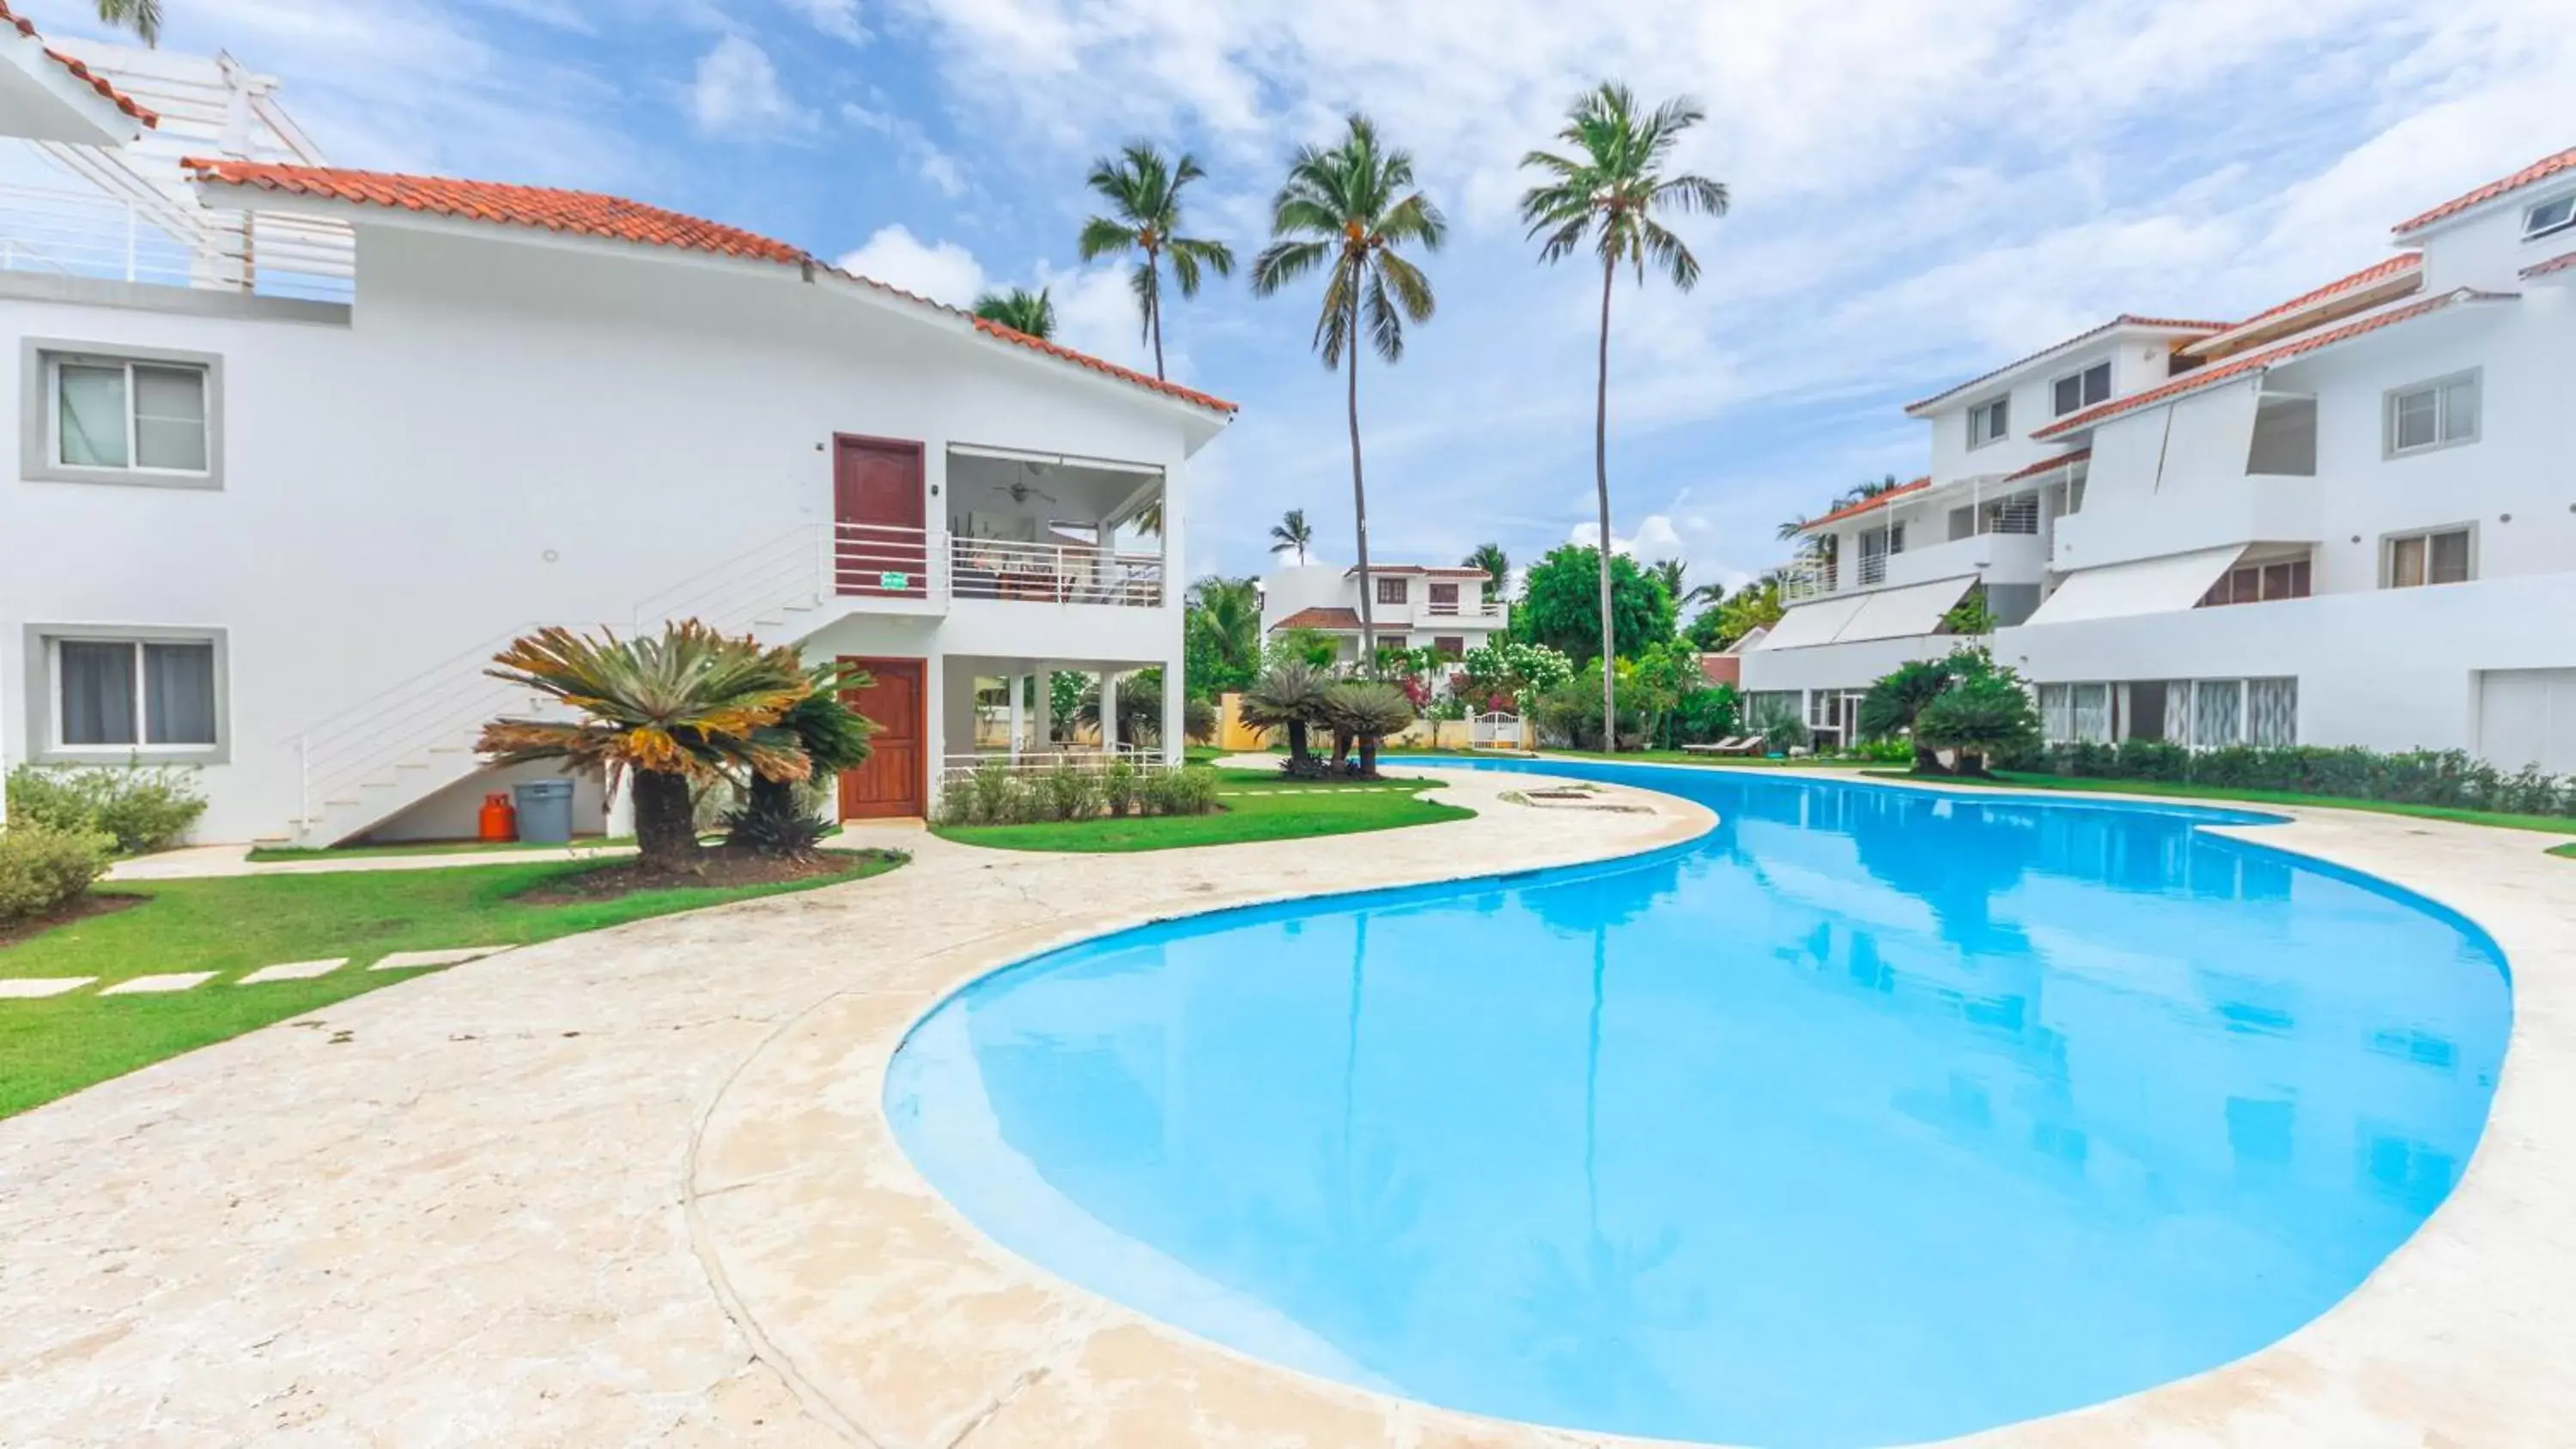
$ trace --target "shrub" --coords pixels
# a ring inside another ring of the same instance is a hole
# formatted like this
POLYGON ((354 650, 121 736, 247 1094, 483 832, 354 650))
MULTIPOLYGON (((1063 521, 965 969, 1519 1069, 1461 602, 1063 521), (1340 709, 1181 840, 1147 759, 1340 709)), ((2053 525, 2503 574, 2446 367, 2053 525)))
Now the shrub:
POLYGON ((106 832, 54 826, 29 819, 15 823, 0 833, 0 922, 51 913, 81 897, 106 870, 116 843, 106 832))
POLYGON ((2517 814, 2576 815, 2576 781, 2554 776, 2533 765, 2509 774, 2463 751, 2411 751, 2387 755, 2358 747, 2232 745, 2197 751, 2165 741, 2129 740, 2118 744, 2064 743, 2047 746, 2008 766, 2068 776, 2206 785, 2223 788, 2478 809, 2517 814))
POLYGON ((2000 676, 1977 676, 1964 679, 1925 705, 1917 719, 1914 736, 1918 744, 1957 752, 1956 770, 1962 774, 1983 774, 1987 760, 2026 748, 2038 739, 2038 721, 2028 693, 2018 683, 2000 676))
POLYGON ((1783 699, 1768 699, 1758 707, 1750 725, 1752 731, 1761 737, 1767 753, 1784 755, 1795 749, 1807 748, 1813 736, 1795 704, 1783 699))
POLYGON ((52 767, 23 764, 10 772, 6 784, 7 813, 10 819, 75 833, 103 833, 111 838, 116 852, 130 854, 168 849, 181 843, 207 806, 197 790, 194 769, 163 766, 52 767))
POLYGON ((1139 772, 1132 762, 1121 759, 1112 761, 1102 773, 1099 783, 1099 797, 1110 816, 1123 818, 1138 808, 1142 792, 1139 772))
POLYGON ((1184 701, 1183 726, 1185 737, 1193 743, 1205 744, 1211 742, 1218 733, 1220 723, 1219 708, 1209 699, 1193 697, 1184 701))
POLYGON ((792 808, 782 811, 747 805, 724 815, 722 822, 728 834, 727 844, 766 854, 803 860, 812 858, 821 841, 830 836, 836 827, 805 808, 792 808))
POLYGON ((1100 787, 1099 776, 1067 760, 1062 760, 1029 784, 1042 808, 1043 818, 1060 821, 1076 820, 1089 815, 1098 806, 1100 787))
POLYGON ((1154 813, 1176 815, 1207 814, 1217 809, 1218 776, 1214 770, 1203 766, 1189 766, 1177 771, 1165 771, 1149 777, 1149 804, 1154 813))

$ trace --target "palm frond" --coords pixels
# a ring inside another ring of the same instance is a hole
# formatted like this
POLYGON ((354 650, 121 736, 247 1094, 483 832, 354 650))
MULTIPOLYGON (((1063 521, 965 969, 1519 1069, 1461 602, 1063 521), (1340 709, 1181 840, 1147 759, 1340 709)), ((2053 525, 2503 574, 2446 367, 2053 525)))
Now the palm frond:
POLYGON ((1255 295, 1266 296, 1311 271, 1331 256, 1332 248, 1322 241, 1283 241, 1272 244, 1256 256, 1249 275, 1255 295))
POLYGON ((1077 238, 1078 253, 1083 261, 1093 261, 1105 256, 1126 251, 1138 243, 1133 228, 1109 217, 1095 216, 1085 222, 1077 238))
POLYGON ((1429 279, 1410 261, 1392 252, 1380 252, 1376 259, 1376 271, 1401 307, 1406 320, 1418 324, 1430 321, 1436 310, 1436 300, 1429 279))

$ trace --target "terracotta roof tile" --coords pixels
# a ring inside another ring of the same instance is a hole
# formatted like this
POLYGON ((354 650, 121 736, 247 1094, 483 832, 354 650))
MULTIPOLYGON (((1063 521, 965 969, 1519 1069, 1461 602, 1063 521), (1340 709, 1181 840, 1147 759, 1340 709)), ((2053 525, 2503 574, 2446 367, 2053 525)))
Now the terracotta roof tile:
POLYGON ((2576 146, 2535 162, 2521 170, 2475 189, 2398 224, 2392 231, 2401 236, 2489 202, 2514 191, 2576 168, 2576 146))
POLYGON ((2406 252, 2368 267, 2248 317, 2228 330, 2241 330, 2273 318, 2298 311, 2341 294, 2361 290, 2400 275, 2419 271, 2422 263, 2421 252, 2406 252))
POLYGON ((1931 487, 1931 480, 1927 475, 1888 491, 1844 506, 1803 524, 1801 529, 1811 529, 1850 518, 1886 506, 1903 497, 1931 487))
POLYGON ((831 265, 790 244, 727 225, 609 195, 560 189, 367 171, 190 158, 183 161, 199 181, 249 187, 288 194, 643 245, 664 247, 816 269, 969 322, 976 333, 1214 411, 1237 412, 1230 402, 1032 336, 831 265))
POLYGON ((2556 274, 2576 267, 2576 251, 2572 251, 2522 269, 2518 275, 2523 278, 2530 279, 2556 274))
MULTIPOLYGON (((148 127, 157 127, 158 117, 156 113, 136 102, 79 60, 47 46, 44 51, 47 57, 84 82, 124 113, 148 127)), ((0 24, 12 27, 22 35, 41 43, 42 38, 31 21, 12 12, 4 0, 0 0, 0 24)))
POLYGON ((1271 626, 1271 632, 1293 629, 1308 629, 1357 631, 1362 627, 1357 612, 1351 608, 1329 607, 1309 607, 1290 615, 1271 626))
POLYGON ((2026 466, 2004 476, 2000 481, 2011 482, 2042 475, 2090 459, 2091 448, 2087 447, 2073 450, 2026 466))
POLYGON ((2124 326, 2144 327, 2165 330, 2217 333, 2228 330, 2234 323, 2149 317, 2132 314, 2122 314, 2105 323, 2017 359, 1928 397, 1907 405, 1906 411, 1911 413, 2050 355, 2124 326))
POLYGON ((2031 436, 2038 439, 2062 436, 2127 412, 2188 394, 2224 381, 2253 374, 2305 354, 2437 311, 2464 299, 2483 300, 2505 295, 2463 290, 2417 300, 2389 310, 2373 313, 2340 325, 2306 333, 2274 345, 2192 371, 2159 386, 2101 403, 2034 431, 2031 436))

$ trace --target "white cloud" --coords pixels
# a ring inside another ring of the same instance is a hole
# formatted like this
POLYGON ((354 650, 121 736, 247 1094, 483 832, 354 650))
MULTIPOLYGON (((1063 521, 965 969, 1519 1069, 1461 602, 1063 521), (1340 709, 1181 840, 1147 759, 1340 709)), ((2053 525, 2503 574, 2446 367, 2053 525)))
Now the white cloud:
POLYGON ((785 93, 769 55, 757 44, 737 34, 727 34, 699 59, 689 97, 690 114, 697 129, 707 135, 754 135, 810 126, 812 117, 785 93))
POLYGON ((955 307, 969 307, 987 284, 983 269, 969 250, 954 242, 925 243, 899 223, 878 229, 862 246, 840 257, 837 265, 848 271, 955 307))
POLYGON ((952 201, 962 196, 969 188, 965 175, 957 160, 936 144, 919 124, 883 106, 872 107, 852 102, 841 106, 842 117, 856 125, 889 138, 916 173, 952 201))
POLYGON ((869 38, 858 18, 859 8, 857 0, 783 0, 788 8, 800 14, 816 29, 827 35, 855 44, 862 44, 869 38))

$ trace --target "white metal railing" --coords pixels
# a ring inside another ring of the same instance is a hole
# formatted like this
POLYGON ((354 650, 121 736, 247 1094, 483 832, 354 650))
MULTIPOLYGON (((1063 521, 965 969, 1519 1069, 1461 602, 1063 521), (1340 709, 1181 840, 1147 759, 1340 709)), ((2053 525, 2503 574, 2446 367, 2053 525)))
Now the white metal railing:
POLYGON ((1795 603, 1834 592, 1839 581, 1835 567, 1809 564, 1794 564, 1784 572, 1781 585, 1781 596, 1784 603, 1795 603))
POLYGON ((1114 747, 1058 745, 1042 750, 1023 750, 1015 755, 1005 750, 987 750, 945 754, 941 758, 941 777, 945 779, 971 775, 986 770, 1001 770, 1015 775, 1046 774, 1069 764, 1076 769, 1097 772, 1120 760, 1141 770, 1175 768, 1166 763, 1160 747, 1123 742, 1114 747))
POLYGON ((830 592, 837 597, 928 599, 934 597, 939 584, 933 573, 933 556, 924 527, 885 525, 842 521, 832 526, 829 572, 830 592))
POLYGON ((1165 564, 1161 554, 1115 553, 1096 545, 1073 543, 1031 543, 954 536, 950 542, 950 593, 956 598, 1160 608, 1165 598, 1165 564))
POLYGON ((724 634, 740 634, 781 609, 816 604, 826 530, 808 523, 738 553, 636 604, 632 624, 637 633, 658 630, 666 623, 694 617, 724 634))
POLYGON ((1887 571, 1888 555, 1883 553, 1864 553, 1860 560, 1857 575, 1858 585, 1865 587, 1885 583, 1887 571))
POLYGON ((1471 722, 1470 743, 1476 747, 1493 747, 1526 748, 1524 727, 1520 715, 1497 711, 1476 715, 1471 722))
POLYGON ((1503 606, 1497 603, 1479 601, 1468 602, 1432 600, 1425 609, 1429 617, 1499 620, 1504 616, 1503 606))
POLYGON ((153 197, 116 197, 103 192, 0 184, 0 270, 28 271, 138 283, 346 302, 353 296, 355 273, 353 239, 346 225, 270 213, 184 209, 153 197))

